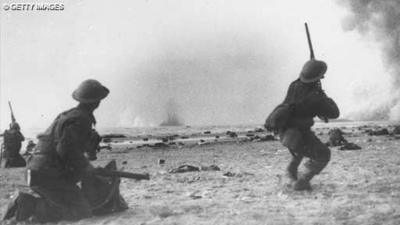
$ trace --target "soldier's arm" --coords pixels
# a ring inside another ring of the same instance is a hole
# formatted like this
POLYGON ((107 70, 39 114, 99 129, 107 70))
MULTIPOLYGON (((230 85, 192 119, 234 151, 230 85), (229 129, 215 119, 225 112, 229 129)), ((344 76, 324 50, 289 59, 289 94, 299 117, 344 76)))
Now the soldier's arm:
POLYGON ((90 164, 84 155, 85 140, 90 131, 90 125, 86 121, 74 120, 74 121, 67 123, 63 129, 61 137, 59 141, 56 149, 58 154, 65 163, 79 173, 83 172, 90 164))
POLYGON ((25 140, 25 138, 21 132, 18 132, 18 137, 21 142, 25 140))
POLYGON ((331 98, 324 96, 324 97, 320 99, 320 101, 318 105, 318 116, 327 118, 332 119, 338 118, 340 114, 339 108, 338 107, 336 103, 331 98))

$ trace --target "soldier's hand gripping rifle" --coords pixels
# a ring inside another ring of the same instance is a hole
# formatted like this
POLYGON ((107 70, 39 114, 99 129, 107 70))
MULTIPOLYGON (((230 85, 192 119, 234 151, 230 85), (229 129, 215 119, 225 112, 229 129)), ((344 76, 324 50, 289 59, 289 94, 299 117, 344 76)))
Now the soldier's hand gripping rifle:
POLYGON ((11 119, 12 123, 15 123, 16 121, 13 111, 11 104, 11 103, 9 100, 8 103, 10 109, 11 115, 11 119))

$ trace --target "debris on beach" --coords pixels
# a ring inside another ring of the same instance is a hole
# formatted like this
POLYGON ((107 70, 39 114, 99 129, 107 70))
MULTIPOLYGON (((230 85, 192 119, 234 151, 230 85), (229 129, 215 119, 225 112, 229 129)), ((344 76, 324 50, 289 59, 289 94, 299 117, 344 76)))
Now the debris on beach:
POLYGON ((256 141, 258 142, 273 141, 275 141, 276 140, 274 135, 266 135, 264 136, 260 136, 258 140, 256 141))
POLYGON ((123 134, 104 134, 106 135, 102 135, 101 138, 104 139, 119 138, 127 138, 127 136, 123 134))
POLYGON ((259 133, 266 131, 262 128, 255 128, 254 132, 259 133))
POLYGON ((105 143, 109 143, 113 140, 110 138, 102 138, 101 142, 105 143))
POLYGON ((200 145, 204 145, 208 143, 204 140, 202 139, 201 138, 197 144, 200 145))
POLYGON ((170 146, 169 145, 163 142, 158 142, 160 143, 156 143, 153 145, 149 145, 149 147, 161 148, 165 148, 170 146))
POLYGON ((229 171, 225 173, 224 172, 223 176, 230 177, 234 177, 236 174, 229 171))
POLYGON ((199 195, 199 191, 195 191, 190 193, 189 192, 188 196, 193 199, 199 199, 203 197, 204 196, 199 195))
POLYGON ((237 138, 238 137, 237 133, 231 131, 227 131, 226 134, 228 136, 232 138, 237 138))
POLYGON ((208 171, 219 171, 221 170, 218 166, 213 164, 209 166, 201 166, 199 167, 186 164, 184 165, 182 165, 177 168, 176 168, 169 170, 169 173, 180 173, 191 172, 208 171))
POLYGON ((196 172, 200 171, 200 168, 195 166, 189 165, 182 165, 177 168, 176 168, 169 170, 169 173, 179 173, 192 172, 196 172))
POLYGON ((255 176, 253 175, 255 174, 246 172, 240 173, 236 173, 228 171, 229 172, 225 172, 223 175, 223 176, 228 177, 239 177, 239 178, 241 177, 250 175, 251 176, 255 176))
POLYGON ((400 126, 395 126, 392 132, 393 135, 399 135, 400 133, 400 126))
POLYGON ((339 150, 360 150, 361 148, 361 147, 354 143, 346 143, 340 147, 339 150))
POLYGON ((102 145, 100 146, 100 150, 105 149, 109 151, 113 150, 112 149, 111 145, 107 144, 109 145, 102 145))
POLYGON ((199 168, 203 171, 220 171, 221 169, 216 165, 211 165, 209 166, 202 166, 199 168))
POLYGON ((389 132, 387 128, 379 128, 381 129, 376 129, 374 130, 370 129, 366 130, 366 133, 371 136, 378 136, 385 135, 389 135, 389 132))

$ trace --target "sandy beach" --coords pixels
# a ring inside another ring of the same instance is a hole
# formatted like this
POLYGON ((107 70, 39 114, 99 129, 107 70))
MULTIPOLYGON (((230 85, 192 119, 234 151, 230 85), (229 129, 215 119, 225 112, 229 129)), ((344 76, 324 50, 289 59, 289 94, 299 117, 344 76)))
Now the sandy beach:
MULTIPOLYGON (((365 126, 356 128, 344 128, 346 139, 361 146, 362 150, 348 151, 341 151, 336 147, 332 149, 332 160, 324 171, 312 180, 312 191, 295 192, 288 188, 284 172, 290 156, 289 152, 277 141, 260 142, 237 138, 228 141, 157 148, 118 145, 118 138, 111 141, 112 151, 102 150, 94 164, 103 166, 109 159, 116 159, 119 167, 124 167, 125 171, 150 173, 151 181, 138 181, 123 179, 121 185, 121 192, 130 206, 127 211, 106 216, 91 218, 71 223, 75 224, 226 224, 394 224, 400 224, 400 177, 398 169, 400 163, 398 159, 400 139, 393 135, 369 136, 364 131, 370 128, 365 126), (169 173, 169 170, 185 164, 196 166, 217 166, 222 170, 179 173, 169 173), (164 158, 165 164, 161 165, 157 162, 164 158)), ((15 189, 28 190, 24 184, 23 169, 0 169, 1 184, 0 202, 4 209, 10 196, 15 189)), ((329 128, 316 128, 315 131, 323 141, 327 141, 329 128)), ((64 221, 57 224, 70 224, 64 221)))

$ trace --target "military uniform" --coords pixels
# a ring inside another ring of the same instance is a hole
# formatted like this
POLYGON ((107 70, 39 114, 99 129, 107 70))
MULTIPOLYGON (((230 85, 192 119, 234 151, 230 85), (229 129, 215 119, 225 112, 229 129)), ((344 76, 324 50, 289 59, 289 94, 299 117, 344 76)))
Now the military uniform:
MULTIPOLYGON (((10 205, 3 219, 9 219, 15 216, 17 221, 25 220, 29 218, 33 218, 40 222, 46 222, 64 220, 77 220, 88 217, 99 211, 94 210, 94 203, 109 193, 103 192, 111 188, 118 189, 119 181, 114 179, 115 182, 111 182, 114 186, 110 187, 110 182, 95 178, 93 166, 89 162, 84 153, 90 146, 92 132, 92 128, 96 121, 92 113, 102 99, 107 96, 109 90, 94 80, 88 80, 83 82, 79 88, 73 94, 73 98, 81 102, 78 106, 60 114, 56 118, 47 130, 42 134, 38 136, 38 143, 34 152, 28 162, 27 171, 28 186, 41 197, 38 198, 26 193, 20 193, 13 201, 10 205), (78 186, 78 182, 82 182, 82 187, 78 186)), ((120 210, 128 208, 117 190, 113 192, 118 196, 112 196, 108 199, 117 200, 122 204, 117 205, 120 210)), ((116 211, 115 204, 107 208, 108 212, 116 211)), ((104 207, 100 211, 105 212, 104 207)), ((117 169, 115 165, 113 169, 117 169)))
POLYGON ((21 144, 25 139, 19 129, 19 125, 15 124, 11 124, 11 128, 9 130, 5 130, 4 133, 4 151, 3 156, 5 160, 4 164, 3 164, 5 168, 18 167, 25 167, 26 163, 22 156, 20 154, 21 144))
POLYGON ((283 103, 289 105, 291 110, 290 115, 284 127, 278 130, 281 142, 284 146, 288 148, 292 155, 292 159, 287 169, 288 176, 294 183, 294 189, 298 190, 311 189, 309 182, 313 176, 321 172, 330 161, 331 153, 328 147, 319 140, 311 129, 314 124, 313 118, 317 116, 325 120, 339 117, 339 110, 335 102, 324 93, 320 86, 320 80, 326 71, 326 65, 323 61, 310 60, 305 65, 299 79, 293 81, 289 87, 288 91, 283 103), (297 173, 298 167, 304 157, 310 158, 305 164, 305 170, 299 177, 297 173))
POLYGON ((92 113, 82 108, 77 107, 60 114, 45 132, 45 133, 38 136, 39 141, 31 159, 28 162, 27 168, 30 169, 30 181, 29 185, 32 190, 51 201, 42 200, 37 202, 38 207, 47 210, 37 210, 36 215, 40 221, 65 219, 70 220, 84 218, 91 215, 90 205, 84 197, 76 183, 82 180, 85 174, 84 171, 90 165, 84 154, 87 147, 93 125, 95 121, 92 113))

